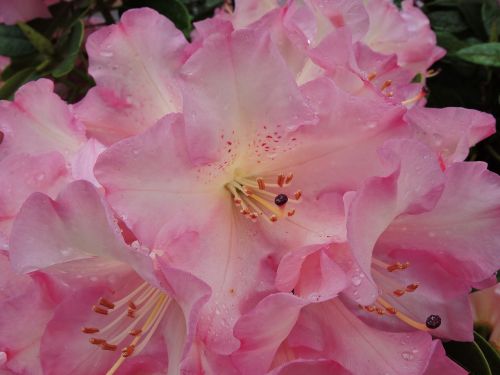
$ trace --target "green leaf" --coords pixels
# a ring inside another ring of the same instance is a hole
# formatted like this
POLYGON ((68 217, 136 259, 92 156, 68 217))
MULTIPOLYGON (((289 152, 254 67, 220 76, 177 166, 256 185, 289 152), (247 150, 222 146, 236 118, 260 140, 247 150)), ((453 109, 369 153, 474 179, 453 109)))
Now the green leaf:
POLYGON ((451 33, 444 31, 438 31, 436 33, 438 45, 446 49, 449 53, 453 53, 468 46, 469 44, 460 39, 456 37, 451 33))
POLYGON ((432 28, 436 31, 445 31, 453 33, 461 32, 467 30, 468 28, 462 16, 459 11, 455 10, 440 10, 429 13, 428 16, 431 22, 432 28))
POLYGON ((179 0, 130 0, 124 2, 123 10, 139 7, 149 7, 154 9, 168 18, 175 24, 177 28, 184 32, 187 38, 192 30, 192 19, 186 6, 179 0))
POLYGON ((21 30, 15 25, 10 26, 6 25, 0 24, 0 55, 11 57, 15 57, 25 55, 30 53, 34 51, 34 48, 30 42, 25 36, 21 30))
POLYGON ((491 43, 483 43, 470 46, 459 50, 456 53, 457 56, 466 61, 476 64, 495 67, 500 67, 500 43, 496 42, 491 43))
POLYGON ((498 352, 480 335, 478 333, 474 332, 475 341, 482 351, 484 355, 488 362, 490 368, 493 374, 500 374, 500 356, 498 352))
POLYGON ((43 35, 25 23, 19 21, 18 26, 27 38, 35 48, 37 50, 41 53, 49 55, 52 55, 54 51, 54 48, 49 40, 43 35))
POLYGON ((470 372, 470 375, 493 375, 485 356, 479 346, 476 342, 452 342, 443 343, 446 350, 447 355, 452 359, 470 372))
POLYGON ((75 23, 71 30, 69 37, 64 46, 63 52, 65 56, 59 64, 52 70, 52 74, 55 78, 59 78, 69 73, 73 69, 80 50, 81 45, 83 40, 84 32, 84 23, 80 20, 79 22, 75 23))
POLYGON ((489 37, 492 42, 498 41, 498 35, 500 32, 500 8, 497 3, 493 0, 487 0, 482 6, 482 18, 484 26, 485 31, 488 33, 489 37))
POLYGON ((35 67, 29 67, 19 71, 13 75, 6 81, 3 84, 0 88, 0 99, 9 99, 15 92, 20 86, 36 77, 35 67))

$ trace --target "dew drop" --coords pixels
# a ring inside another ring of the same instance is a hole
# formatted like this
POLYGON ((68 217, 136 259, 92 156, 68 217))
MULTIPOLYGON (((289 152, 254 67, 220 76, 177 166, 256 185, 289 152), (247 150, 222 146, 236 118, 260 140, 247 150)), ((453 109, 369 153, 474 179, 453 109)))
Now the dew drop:
POLYGON ((402 358, 407 361, 411 361, 414 357, 414 354, 410 352, 406 351, 404 352, 402 352, 401 355, 402 358))
POLYGON ((362 280, 362 278, 358 275, 354 276, 353 276, 351 280, 353 285, 355 286, 359 286, 361 284, 362 280))
POLYGON ((100 51, 100 56, 105 57, 111 57, 113 56, 113 52, 111 51, 104 50, 100 51))

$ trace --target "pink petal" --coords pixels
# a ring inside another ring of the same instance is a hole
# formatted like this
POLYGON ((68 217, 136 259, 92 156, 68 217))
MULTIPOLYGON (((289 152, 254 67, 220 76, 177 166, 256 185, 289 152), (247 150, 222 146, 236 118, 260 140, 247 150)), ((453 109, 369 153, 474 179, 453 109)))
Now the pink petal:
POLYGON ((428 365, 423 375, 464 375, 468 374, 468 372, 452 360, 447 357, 444 349, 442 344, 440 340, 433 340, 432 345, 432 356, 428 365))
POLYGON ((480 141, 491 135, 495 132, 495 121, 494 117, 488 114, 474 110, 462 108, 434 108, 414 107, 406 114, 406 118, 412 128, 417 138, 423 141, 431 147, 444 161, 448 165, 454 162, 463 161, 469 153, 469 148, 473 146, 480 141))
POLYGON ((10 232, 13 220, 17 214, 23 203, 30 194, 37 191, 46 193, 52 196, 58 191, 67 178, 66 162, 59 153, 53 152, 34 157, 26 154, 9 155, 0 161, 0 229, 7 237, 10 232))
POLYGON ((421 374, 427 365, 430 356, 431 336, 423 332, 405 333, 395 333, 376 330, 366 325, 358 319, 338 300, 329 302, 307 306, 302 312, 295 328, 288 340, 290 346, 304 349, 308 348, 310 354, 315 353, 321 358, 334 360, 354 374, 381 374, 398 375, 403 373, 406 375, 421 374))
POLYGON ((290 252, 283 257, 280 263, 277 271, 276 282, 277 289, 288 292, 293 289, 295 294, 300 296, 313 302, 318 302, 336 297, 346 286, 346 279, 343 271, 332 260, 325 252, 314 246, 290 252))
POLYGON ((179 111, 182 103, 175 76, 184 58, 183 49, 187 44, 183 35, 170 21, 153 10, 146 8, 131 10, 125 13, 118 24, 102 28, 90 36, 86 45, 90 60, 89 72, 95 79, 97 84, 77 106, 77 114, 84 123, 90 134, 102 142, 108 144, 137 133, 152 125, 167 113, 179 111))
POLYGON ((61 192, 56 201, 51 200, 48 196, 37 192, 31 195, 22 207, 13 227, 10 244, 12 264, 18 271, 25 272, 48 267, 73 260, 89 258, 95 255, 122 260, 133 265, 144 274, 148 276, 149 257, 129 249, 124 244, 117 226, 103 204, 102 200, 95 189, 89 182, 78 181, 69 185, 61 192), (36 252, 33 252, 33 247, 36 243, 36 252))
POLYGON ((280 344, 287 337, 298 318, 300 310, 305 304, 305 302, 289 293, 277 293, 264 298, 251 312, 241 317, 235 326, 235 334, 241 341, 241 345, 237 352, 232 355, 233 360, 242 374, 261 374, 267 371, 280 344), (280 318, 276 319, 278 315, 280 318))
POLYGON ((380 246, 393 249, 408 249, 407 251, 422 251, 428 254, 452 275, 472 283, 482 281, 490 276, 498 269, 500 238, 499 202, 500 182, 499 176, 486 170, 486 164, 478 162, 474 163, 454 163, 445 172, 445 187, 442 195, 437 204, 431 211, 422 213, 418 215, 407 215, 397 218, 380 238, 380 246))
POLYGON ((351 204, 347 223, 348 237, 354 256, 357 260, 363 272, 370 274, 371 260, 373 248, 379 237, 395 218, 402 213, 416 213, 432 209, 439 197, 443 189, 443 177, 438 164, 428 148, 418 142, 407 140, 388 141, 381 153, 392 171, 387 177, 371 177, 358 192, 351 204))
POLYGON ((9 154, 25 152, 31 154, 59 151, 64 155, 68 155, 76 151, 85 139, 83 126, 72 114, 70 107, 53 92, 53 83, 46 79, 41 79, 26 84, 17 91, 13 102, 7 101, 0 101, 0 129, 3 133, 4 137, 0 151, 0 160, 9 154))
POLYGON ((0 352, 6 353, 6 368, 12 370, 12 374, 28 373, 32 374, 41 373, 41 367, 39 358, 40 340, 45 326, 52 316, 54 303, 43 279, 14 273, 6 255, 0 251, 0 308, 1 312, 0 329, 0 352))
POLYGON ((268 373, 268 375, 312 375, 310 374, 319 375, 351 375, 352 373, 348 371, 336 362, 331 360, 322 359, 318 360, 308 360, 304 359, 302 360, 295 360, 287 363, 279 367, 268 373))
POLYGON ((0 23, 4 23, 10 25, 19 22, 24 22, 36 18, 49 18, 50 14, 46 6, 42 0, 20 0, 15 2, 15 3, 10 0, 0 0, 0 23))
POLYGON ((295 129, 301 125, 313 123, 315 119, 312 113, 306 105, 293 78, 289 72, 278 51, 273 46, 267 33, 248 30, 233 32, 229 39, 217 34, 205 40, 203 47, 190 57, 182 69, 183 76, 184 110, 186 114, 186 132, 190 153, 195 161, 217 160, 227 151, 226 144, 227 140, 236 145, 246 145, 250 142, 259 142, 256 133, 264 133, 266 128, 270 131, 288 132, 295 129), (256 65, 262 68, 255 69, 256 65))

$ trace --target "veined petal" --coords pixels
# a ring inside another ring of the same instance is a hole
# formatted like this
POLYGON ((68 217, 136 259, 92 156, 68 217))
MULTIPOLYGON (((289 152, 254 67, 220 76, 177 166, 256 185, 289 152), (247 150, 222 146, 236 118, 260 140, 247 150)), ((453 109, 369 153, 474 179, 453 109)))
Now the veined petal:
POLYGON ((228 140, 235 145, 233 151, 257 141, 258 133, 268 131, 288 132, 297 128, 301 125, 313 123, 316 119, 305 103, 291 74, 279 53, 273 45, 268 34, 247 29, 234 32, 229 38, 222 35, 216 35, 205 40, 202 48, 192 55, 182 69, 183 81, 184 112, 186 116, 186 134, 193 159, 202 161, 219 159, 222 152, 226 152, 225 145, 228 140), (255 69, 256 65, 262 68, 255 69))
POLYGON ((4 23, 9 25, 24 21, 28 21, 35 18, 49 18, 50 14, 47 8, 47 4, 40 0, 21 0, 14 4, 9 0, 0 0, 0 23, 4 23))
POLYGON ((36 191, 46 193, 52 196, 58 191, 67 180, 68 174, 64 158, 57 151, 34 156, 27 154, 19 154, 9 155, 0 161, 0 230, 7 238, 12 227, 12 223, 23 203, 30 194, 36 191))
POLYGON ((319 375, 352 375, 352 373, 333 360, 323 359, 298 359, 284 364, 268 373, 268 375, 306 375, 310 374, 319 375))
POLYGON ((486 164, 478 162, 454 163, 444 172, 445 180, 445 185, 443 193, 433 210, 416 215, 406 215, 396 218, 381 237, 379 241, 380 246, 389 249, 406 249, 406 251, 422 251, 428 254, 452 275, 472 283, 484 280, 492 275, 498 269, 498 249, 500 245, 500 231, 499 208, 498 203, 500 199, 500 177, 486 169, 486 164))
POLYGON ((147 278, 150 260, 148 256, 128 248, 123 241, 117 225, 95 189, 89 182, 78 181, 68 185, 60 194, 55 202, 42 193, 33 193, 20 210, 13 227, 10 244, 12 264, 18 271, 27 272, 56 265, 65 262, 97 256, 106 257, 110 259, 121 260, 134 265, 147 278), (37 252, 32 252, 35 246, 37 252))
POLYGON ((74 117, 70 107, 53 92, 53 83, 47 79, 41 79, 26 84, 17 91, 13 102, 7 101, 0 101, 0 130, 4 136, 0 149, 0 160, 11 153, 21 153, 36 154, 57 151, 66 156, 73 154, 85 140, 83 125, 74 117))
POLYGON ((434 108, 414 107, 406 114, 406 118, 414 132, 416 137, 430 146, 441 158, 446 165, 459 161, 463 161, 469 153, 469 148, 473 146, 478 142, 495 133, 495 121, 494 117, 488 114, 474 110, 462 108, 434 108))
POLYGON ((446 356, 446 353, 440 340, 433 340, 432 345, 432 356, 426 369, 423 375, 464 375, 468 374, 468 372, 452 360, 446 356))
POLYGON ((76 107, 79 118, 84 122, 89 133, 104 143, 108 144, 137 133, 152 125, 165 114, 178 111, 183 104, 175 77, 184 59, 183 50, 188 44, 183 35, 172 22, 152 9, 144 8, 126 11, 118 24, 102 28, 90 36, 86 46, 90 60, 89 72, 98 83, 76 107))

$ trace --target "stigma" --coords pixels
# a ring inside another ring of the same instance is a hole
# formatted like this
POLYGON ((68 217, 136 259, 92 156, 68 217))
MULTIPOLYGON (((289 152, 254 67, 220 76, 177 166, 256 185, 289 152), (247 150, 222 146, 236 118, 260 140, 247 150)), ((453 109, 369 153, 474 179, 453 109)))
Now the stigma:
POLYGON ((302 190, 297 190, 287 193, 293 179, 293 173, 281 173, 276 176, 240 177, 236 177, 230 182, 225 185, 231 194, 235 205, 239 210, 242 215, 254 222, 261 218, 267 219, 267 221, 272 223, 276 222, 280 219, 293 216, 296 212, 295 208, 289 208, 289 204, 295 204, 299 203, 302 196, 302 190))
POLYGON ((113 375, 127 358, 140 353, 148 343, 158 327, 170 303, 169 297, 163 292, 147 283, 144 283, 116 303, 101 297, 92 308, 93 312, 102 316, 106 324, 102 327, 85 327, 81 328, 82 333, 90 335, 89 343, 103 350, 113 352, 120 351, 120 357, 106 373, 106 375, 113 375))
POLYGON ((364 310, 381 316, 386 315, 393 316, 411 327, 421 331, 427 331, 437 329, 441 324, 441 317, 433 313, 427 317, 425 322, 421 322, 412 318, 407 314, 401 311, 394 306, 400 303, 399 299, 409 293, 413 293, 418 289, 420 284, 418 282, 414 282, 407 285, 401 285, 391 274, 395 272, 400 272, 404 271, 410 267, 410 262, 397 262, 393 264, 388 264, 374 257, 372 261, 372 273, 383 283, 386 288, 376 300, 374 304, 366 306, 359 306, 364 310))

